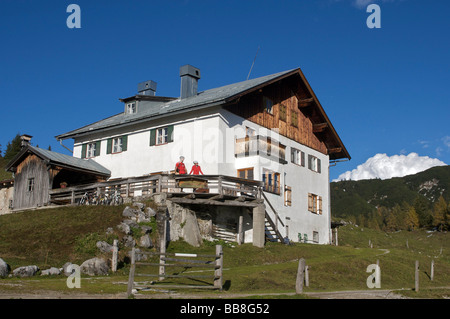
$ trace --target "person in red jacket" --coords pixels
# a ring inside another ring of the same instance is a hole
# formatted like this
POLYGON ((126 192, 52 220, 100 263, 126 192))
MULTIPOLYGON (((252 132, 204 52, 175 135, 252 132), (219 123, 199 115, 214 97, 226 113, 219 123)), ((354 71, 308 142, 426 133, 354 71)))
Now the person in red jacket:
POLYGON ((180 161, 176 163, 176 165, 175 170, 176 174, 187 174, 187 172, 184 162, 183 164, 184 158, 183 156, 180 156, 180 161))
POLYGON ((198 165, 198 161, 193 161, 194 165, 193 165, 191 170, 189 174, 199 175, 201 173, 203 175, 204 175, 202 171, 200 166, 198 165))

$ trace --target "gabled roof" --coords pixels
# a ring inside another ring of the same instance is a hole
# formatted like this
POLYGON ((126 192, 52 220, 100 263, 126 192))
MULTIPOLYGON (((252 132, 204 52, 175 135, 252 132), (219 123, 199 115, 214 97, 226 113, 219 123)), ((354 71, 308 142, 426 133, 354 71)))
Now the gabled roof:
POLYGON ((104 176, 110 176, 111 172, 107 169, 101 165, 91 159, 82 159, 67 155, 51 151, 28 145, 21 150, 8 164, 5 169, 8 171, 10 171, 15 167, 27 156, 31 153, 36 155, 51 164, 62 166, 70 169, 70 168, 104 176))
POLYGON ((178 98, 162 104, 158 107, 152 108, 148 110, 134 114, 129 114, 121 113, 83 127, 60 135, 56 136, 57 140, 72 138, 82 134, 111 127, 114 127, 129 124, 155 117, 168 115, 175 112, 179 112, 193 108, 198 108, 221 104, 231 100, 233 97, 241 95, 259 87, 262 85, 266 85, 278 79, 291 74, 299 69, 295 69, 274 74, 232 84, 200 92, 195 96, 182 99, 178 98))
MULTIPOLYGON (((325 143, 330 153, 330 159, 333 160, 341 158, 351 158, 340 138, 300 68, 289 70, 265 76, 240 82, 200 92, 194 96, 182 99, 178 98, 168 98, 160 97, 167 100, 156 106, 134 114, 126 114, 123 112, 72 131, 56 136, 57 140, 72 138, 95 132, 121 127, 162 117, 170 116, 177 113, 219 105, 223 105, 233 101, 245 95, 258 90, 273 83, 292 76, 297 77, 306 87, 313 105, 317 111, 318 117, 314 119, 313 124, 322 127, 324 132, 319 134, 326 134, 327 140, 325 143)), ((140 96, 136 96, 126 99, 121 99, 121 101, 126 101, 138 98, 140 96)))

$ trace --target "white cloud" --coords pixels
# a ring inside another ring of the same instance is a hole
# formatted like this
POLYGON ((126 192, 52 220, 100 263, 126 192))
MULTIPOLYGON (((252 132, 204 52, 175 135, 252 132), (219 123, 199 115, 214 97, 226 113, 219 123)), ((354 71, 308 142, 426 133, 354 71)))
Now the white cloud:
POLYGON ((420 156, 414 152, 407 155, 394 155, 390 157, 385 154, 377 154, 369 159, 352 171, 348 171, 342 174, 334 181, 343 180, 348 180, 375 179, 373 178, 388 179, 394 177, 400 177, 420 172, 432 167, 448 165, 438 159, 431 158, 427 156, 420 156))

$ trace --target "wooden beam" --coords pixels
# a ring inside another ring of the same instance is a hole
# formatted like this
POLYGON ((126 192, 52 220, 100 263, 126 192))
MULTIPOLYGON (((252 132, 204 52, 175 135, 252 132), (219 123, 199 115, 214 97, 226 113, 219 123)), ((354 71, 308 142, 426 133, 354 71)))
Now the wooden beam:
POLYGON ((340 147, 336 147, 338 148, 332 148, 328 149, 328 154, 338 153, 342 152, 342 148, 340 147))
POLYGON ((313 124, 313 133, 323 132, 328 126, 328 123, 316 123, 318 124, 313 124))
POLYGON ((309 106, 314 102, 314 98, 310 97, 312 98, 300 99, 298 99, 298 106, 301 107, 305 107, 309 106))

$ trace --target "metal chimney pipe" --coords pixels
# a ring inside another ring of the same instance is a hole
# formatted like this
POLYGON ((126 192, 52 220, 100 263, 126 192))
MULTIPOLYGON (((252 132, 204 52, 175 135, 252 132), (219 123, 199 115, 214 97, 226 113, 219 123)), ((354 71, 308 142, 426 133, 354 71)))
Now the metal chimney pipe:
POLYGON ((180 67, 181 87, 180 97, 182 99, 197 95, 198 85, 198 79, 200 79, 200 70, 190 65, 185 65, 180 67))

